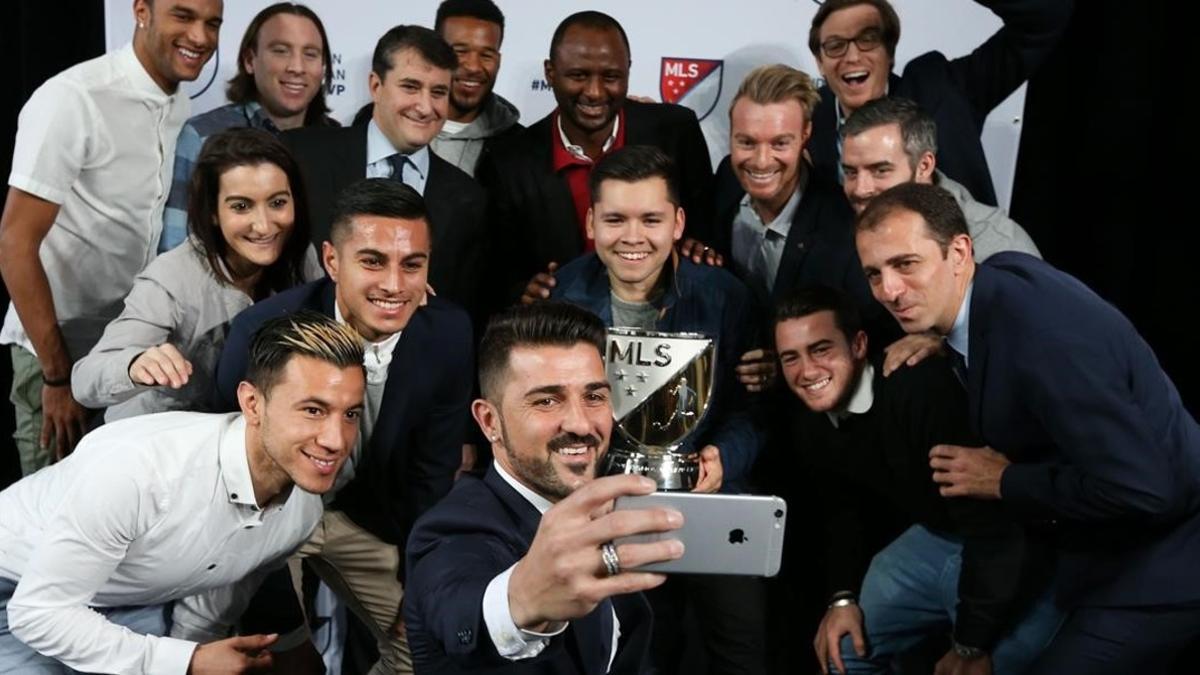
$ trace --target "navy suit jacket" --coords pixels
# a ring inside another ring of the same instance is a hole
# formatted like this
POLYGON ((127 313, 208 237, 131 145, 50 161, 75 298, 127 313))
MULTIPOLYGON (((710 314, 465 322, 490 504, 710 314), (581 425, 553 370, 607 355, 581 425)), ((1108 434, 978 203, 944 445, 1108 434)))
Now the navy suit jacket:
MULTIPOLYGON (((450 491, 460 459, 474 383, 473 341, 471 324, 464 311, 448 301, 430 295, 427 305, 416 310, 395 346, 380 409, 368 447, 364 449, 353 479, 339 491, 334 504, 355 522, 388 543, 402 547, 415 520, 450 491)), ((226 409, 237 409, 236 388, 245 375, 250 339, 266 320, 307 308, 334 317, 334 283, 325 278, 281 293, 251 306, 234 318, 217 369, 217 398, 226 409)))
MULTIPOLYGON (((1050 53, 1070 19, 1072 3, 1068 0, 978 0, 1003 19, 1004 26, 969 54, 952 60, 935 51, 918 56, 906 65, 902 75, 889 75, 888 96, 910 98, 932 116, 937 125, 937 167, 967 188, 976 200, 997 206, 997 199, 980 138, 985 119, 991 111, 1025 82, 1050 53)), ((813 113, 813 135, 807 147, 818 171, 828 179, 838 183, 839 144, 836 99, 828 85, 820 89, 822 100, 813 113)))
MULTIPOLYGON (((528 553, 542 515, 491 467, 482 479, 469 475, 462 477, 448 496, 416 523, 407 547, 408 580, 404 604, 404 615, 416 674, 497 673, 516 675, 603 675, 609 654, 602 649, 611 641, 611 625, 601 622, 600 613, 608 610, 603 604, 585 617, 571 621, 565 632, 551 639, 549 645, 537 657, 513 662, 497 654, 483 617, 482 602, 488 582, 528 553)), ((641 593, 611 598, 620 622, 621 635, 611 674, 642 673, 647 664, 651 625, 650 608, 641 593)))
MULTIPOLYGON (((486 282, 480 270, 486 250, 486 193, 472 177, 438 156, 430 148, 430 163, 423 196, 432 233, 432 246, 436 254, 430 260, 429 282, 439 295, 468 309, 476 322, 485 318, 480 306, 482 287, 486 282)), ((367 126, 347 127, 305 127, 283 133, 281 138, 293 153, 303 173, 312 223, 311 237, 317 251, 328 237, 331 225, 331 215, 339 193, 350 184, 366 177, 367 126)))
MULTIPOLYGON (((492 303, 500 307, 518 298, 527 281, 535 274, 545 271, 549 262, 556 262, 561 266, 585 252, 585 244, 568 184, 562 174, 553 170, 553 144, 558 135, 553 112, 531 126, 494 144, 475 173, 489 193, 489 225, 497 249, 492 257, 498 264, 489 277, 497 283, 492 303)), ((694 112, 684 106, 626 101, 624 105, 625 145, 654 145, 675 161, 682 205, 686 212, 689 229, 705 230, 711 207, 712 168, 707 146, 694 112)))
POLYGON ((1061 590, 1066 600, 1092 605, 1155 605, 1200 600, 1200 575, 1195 572, 1200 556, 1200 430, 1146 343, 1122 314, 1074 278, 1027 254, 1005 251, 977 266, 969 312, 968 385, 971 420, 982 440, 1014 461, 1004 472, 1001 487, 1002 501, 1032 517, 1055 525, 1061 553, 1061 590))

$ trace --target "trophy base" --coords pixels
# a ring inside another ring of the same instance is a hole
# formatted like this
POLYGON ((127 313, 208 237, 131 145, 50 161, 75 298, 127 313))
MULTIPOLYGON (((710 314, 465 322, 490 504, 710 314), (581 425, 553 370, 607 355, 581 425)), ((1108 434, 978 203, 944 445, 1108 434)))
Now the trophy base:
POLYGON ((619 448, 610 448, 605 458, 603 475, 636 474, 646 476, 656 481, 659 491, 691 491, 698 481, 699 471, 698 453, 682 454, 667 452, 642 452, 619 448))

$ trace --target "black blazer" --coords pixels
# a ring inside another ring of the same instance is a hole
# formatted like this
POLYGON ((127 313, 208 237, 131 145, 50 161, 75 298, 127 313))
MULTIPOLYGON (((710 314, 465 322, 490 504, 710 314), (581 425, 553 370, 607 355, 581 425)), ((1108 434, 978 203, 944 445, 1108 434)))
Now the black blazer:
MULTIPOLYGON (((407 547, 408 579, 403 610, 416 674, 501 673, 508 675, 602 675, 610 654, 602 648, 611 640, 611 626, 602 625, 600 613, 607 610, 603 604, 587 616, 571 621, 564 634, 552 638, 545 650, 535 657, 513 662, 497 654, 482 614, 482 601, 488 582, 526 555, 542 518, 539 511, 500 477, 493 465, 481 479, 469 475, 461 478, 447 497, 417 522, 407 547)), ((621 635, 611 673, 632 675, 646 670, 651 627, 651 610, 641 593, 611 598, 620 623, 621 635)))
MULTIPOLYGON (((527 281, 551 262, 564 265, 585 251, 585 242, 580 230, 573 201, 566 180, 553 170, 552 148, 558 133, 551 114, 504 140, 498 139, 481 160, 475 174, 488 191, 490 211, 489 221, 496 246, 494 278, 499 281, 495 303, 502 305, 516 299, 527 281)), ((712 166, 705 141, 694 112, 678 105, 625 101, 625 146, 643 144, 659 147, 676 162, 682 203, 687 215, 689 228, 707 229, 711 203, 712 166)))
MULTIPOLYGON (((481 273, 485 244, 486 197, 482 188, 467 174, 439 157, 430 148, 430 164, 424 194, 424 198, 433 236, 433 254, 430 261, 429 283, 439 295, 454 301, 468 310, 476 321, 483 318, 479 305, 480 290, 485 280, 481 273)), ((353 126, 342 128, 306 127, 286 132, 280 136, 298 160, 304 177, 312 223, 312 239, 319 252, 322 242, 328 239, 332 211, 338 194, 348 185, 366 177, 367 126, 353 126)))
MULTIPOLYGON (((911 99, 932 116, 937 125, 937 165, 945 174, 967 187, 974 199, 992 205, 998 204, 980 137, 987 115, 1029 78, 1050 53, 1069 22, 1072 4, 1070 0, 978 0, 1003 19, 1004 26, 969 54, 952 60, 935 51, 918 56, 907 64, 902 74, 889 76, 888 95, 911 99)), ((820 89, 822 100, 813 113, 813 133, 807 147, 818 173, 837 183, 839 158, 836 98, 827 85, 820 89)))
MULTIPOLYGON (((428 304, 415 312, 395 346, 377 421, 354 478, 338 494, 334 504, 355 522, 388 543, 402 547, 415 520, 449 492, 461 460, 461 451, 474 383, 473 342, 471 324, 464 311, 447 301, 430 295, 428 304)), ((268 319, 307 308, 334 317, 334 282, 324 279, 300 286, 257 303, 234 318, 217 367, 217 396, 227 410, 237 409, 236 388, 245 375, 250 340, 258 327, 268 319)))
MULTIPOLYGON (((854 299, 870 337, 872 349, 878 349, 901 335, 898 325, 872 295, 856 250, 854 238, 854 215, 839 185, 810 170, 788 234, 786 245, 764 315, 771 316, 770 309, 791 291, 806 286, 821 285, 843 291, 854 299)), ((713 231, 706 243, 714 248, 728 260, 732 260, 733 225, 745 193, 737 179, 728 156, 718 166, 714 188, 716 205, 713 231)))
POLYGON ((969 311, 967 379, 971 420, 983 441, 1015 462, 1003 472, 1001 497, 1009 507, 1053 526, 1061 551, 1060 587, 1065 601, 1104 606, 1167 605, 1200 600, 1200 472, 1200 428, 1181 402, 1178 392, 1132 324, 1117 310, 1076 279, 1025 253, 1001 252, 977 266, 969 311))

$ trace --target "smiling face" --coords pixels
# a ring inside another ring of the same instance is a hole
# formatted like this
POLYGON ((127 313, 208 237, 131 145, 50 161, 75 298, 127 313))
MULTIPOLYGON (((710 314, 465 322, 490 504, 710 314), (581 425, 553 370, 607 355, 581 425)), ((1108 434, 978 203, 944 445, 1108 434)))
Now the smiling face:
POLYGON ((933 330, 942 335, 948 334, 954 322, 973 272, 971 241, 968 235, 957 235, 950 240, 945 250, 933 239, 923 218, 912 210, 896 209, 883 218, 874 228, 856 232, 857 250, 874 297, 889 310, 907 333, 915 333, 933 330))
POLYGON ((317 26, 308 18, 280 12, 262 24, 254 51, 243 55, 245 71, 254 76, 259 102, 280 129, 294 128, 301 125, 308 107, 322 86, 324 73, 323 43, 317 26))
POLYGON ((336 284, 336 301, 344 319, 367 341, 377 342, 402 330, 425 299, 431 245, 428 224, 422 219, 409 219, 367 215, 354 215, 345 237, 336 244, 325 242, 323 246, 323 259, 326 270, 336 284))
POLYGON ((882 43, 882 19, 877 8, 867 4, 859 4, 832 12, 820 27, 819 69, 847 115, 869 101, 884 96, 892 63, 886 47, 882 43), (846 51, 839 56, 828 56, 827 47, 835 45, 839 41, 849 41, 844 44, 846 51), (856 38, 870 48, 864 50, 855 42, 856 38))
POLYGON ((866 362, 867 344, 866 334, 860 330, 850 341, 837 325, 833 310, 823 310, 802 317, 787 319, 776 324, 775 337, 784 379, 789 387, 808 408, 815 412, 828 412, 843 409, 856 387, 866 362))
POLYGON ((619 32, 614 29, 599 29, 574 24, 566 30, 560 43, 544 65, 546 79, 553 89, 564 130, 573 141, 579 136, 611 132, 612 124, 624 104, 628 87, 630 57, 619 32))
POLYGON ((608 448, 613 421, 610 393, 602 358, 595 345, 581 342, 571 346, 517 346, 510 352, 499 401, 477 400, 473 405, 473 412, 485 434, 491 439, 496 461, 511 475, 523 484, 554 503, 594 478, 597 464, 608 448))
POLYGON ((246 442, 252 477, 260 505, 265 505, 262 492, 267 489, 270 498, 290 482, 306 492, 321 494, 332 489, 337 474, 354 446, 363 404, 365 377, 361 366, 343 368, 310 356, 293 355, 285 365, 278 379, 264 392, 245 380, 239 385, 238 398, 247 423, 246 442))
POLYGON ((235 279, 244 279, 275 263, 283 251, 294 224, 294 205, 287 176, 281 168, 271 163, 231 167, 220 174, 217 210, 217 224, 226 243, 225 262, 235 279))
POLYGON ((608 271, 611 287, 618 297, 629 302, 645 302, 661 275, 663 267, 668 263, 675 242, 680 239, 684 230, 684 211, 670 201, 666 180, 658 176, 634 182, 607 180, 601 183, 598 199, 588 212, 587 234, 595 243, 596 252, 608 271))
POLYGON ((908 182, 931 183, 936 163, 933 153, 925 152, 914 166, 904 148, 903 137, 899 124, 894 123, 868 129, 858 134, 846 137, 843 142, 842 162, 844 177, 844 190, 848 200, 856 213, 861 213, 872 198, 893 186, 908 182))
POLYGON ((761 104, 742 97, 736 101, 731 111, 731 137, 730 160, 740 184, 750 197, 761 217, 768 222, 773 219, 796 191, 802 164, 802 152, 811 132, 811 123, 806 117, 804 109, 798 100, 761 104))
POLYGON ((165 92, 174 93, 180 81, 192 81, 196 79, 218 45, 219 30, 222 22, 223 4, 222 0, 159 0, 151 4, 144 0, 136 0, 134 7, 135 18, 139 25, 134 38, 134 51, 150 76, 165 92))
POLYGON ((373 119, 398 152, 410 153, 428 145, 442 128, 448 114, 451 71, 437 67, 425 60, 416 49, 406 48, 395 51, 390 57, 391 67, 382 79, 373 71, 369 77, 369 86, 374 105, 373 119))
POLYGON ((441 35, 452 48, 458 58, 458 67, 454 70, 450 99, 450 118, 458 122, 469 123, 477 117, 487 96, 491 93, 501 62, 500 45, 503 31, 498 24, 473 17, 459 16, 445 19, 441 28, 441 35))

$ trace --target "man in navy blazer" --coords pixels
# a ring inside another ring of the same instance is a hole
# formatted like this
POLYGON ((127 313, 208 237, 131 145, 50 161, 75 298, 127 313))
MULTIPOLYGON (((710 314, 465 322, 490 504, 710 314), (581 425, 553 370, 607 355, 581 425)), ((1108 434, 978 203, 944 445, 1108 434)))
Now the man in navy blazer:
POLYGON ((899 18, 888 0, 827 0, 813 16, 808 44, 827 84, 821 90, 822 103, 813 118, 813 137, 808 149, 818 173, 832 181, 838 181, 840 160, 839 130, 845 118, 867 101, 885 96, 900 96, 914 100, 937 121, 938 166, 980 201, 996 207, 997 199, 980 138, 985 119, 993 109, 1024 83, 1048 56, 1071 18, 1071 0, 979 0, 980 4, 997 13, 1005 25, 968 54, 951 60, 934 50, 911 59, 899 76, 892 71, 900 32, 899 18))
POLYGON ((431 243, 423 200, 411 187, 385 178, 363 179, 344 190, 333 210, 331 240, 324 243, 322 259, 329 277, 260 301, 234 319, 217 370, 218 397, 228 404, 245 373, 248 343, 258 326, 270 318, 304 309, 316 310, 354 327, 364 340, 367 389, 359 443, 335 487, 336 494, 313 538, 299 551, 362 618, 380 644, 381 665, 388 672, 410 668, 407 646, 397 626, 404 574, 401 551, 414 521, 448 492, 460 465, 473 385, 473 333, 467 314, 453 303, 426 293, 431 243))
POLYGON ((452 71, 457 67, 457 57, 442 37, 425 27, 404 25, 392 28, 377 41, 368 85, 374 102, 371 119, 365 124, 348 127, 307 127, 286 132, 280 137, 295 156, 304 176, 313 231, 311 236, 318 252, 329 234, 331 212, 340 193, 348 185, 365 177, 388 177, 408 184, 424 196, 438 257, 429 270, 430 283, 438 294, 466 308, 477 322, 484 317, 479 295, 486 278, 480 271, 486 246, 486 195, 482 187, 467 174, 434 153, 429 145, 443 127, 448 111, 452 71))
POLYGON ((511 308, 491 321, 480 346, 480 380, 483 397, 472 404, 472 413, 492 447, 496 461, 482 480, 465 475, 444 500, 424 515, 414 528, 407 548, 409 582, 404 611, 416 674, 487 673, 564 675, 644 672, 647 662, 651 612, 640 591, 662 584, 664 576, 625 569, 682 556, 683 544, 671 539, 649 543, 613 545, 612 540, 633 533, 666 532, 682 525, 682 515, 670 509, 611 511, 614 497, 653 492, 653 481, 633 474, 594 479, 595 469, 607 449, 612 431, 612 409, 603 360, 605 326, 586 310, 554 301, 511 308))
POLYGON ((950 194, 932 185, 901 184, 874 199, 858 220, 856 242, 872 291, 908 332, 932 331, 946 337, 946 348, 967 388, 972 426, 988 447, 937 446, 931 450, 931 466, 943 497, 1001 499, 1013 510, 1044 526, 1060 552, 1059 600, 1072 614, 1034 668, 1035 673, 1103 673, 1168 672, 1172 658, 1188 640, 1200 634, 1200 577, 1194 570, 1200 555, 1200 429, 1148 346, 1125 317, 1074 278, 1029 255, 1005 251, 976 266, 964 218, 950 194))

